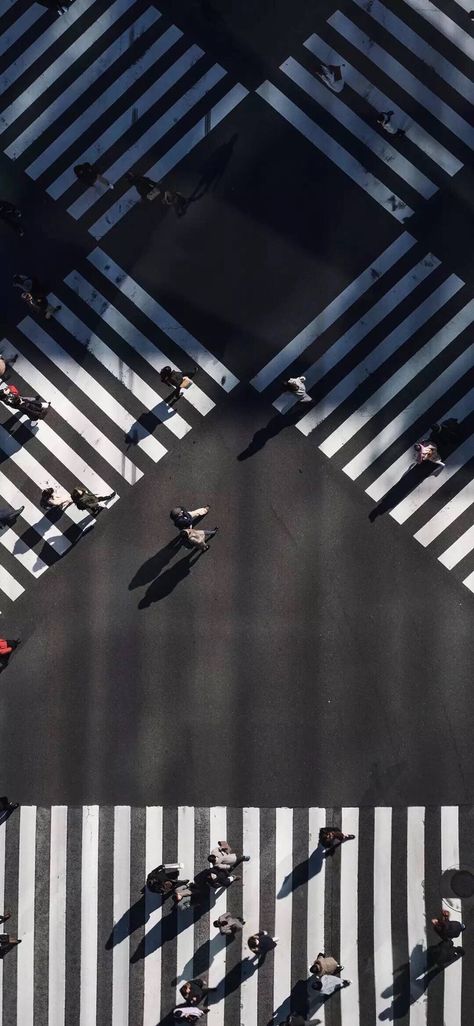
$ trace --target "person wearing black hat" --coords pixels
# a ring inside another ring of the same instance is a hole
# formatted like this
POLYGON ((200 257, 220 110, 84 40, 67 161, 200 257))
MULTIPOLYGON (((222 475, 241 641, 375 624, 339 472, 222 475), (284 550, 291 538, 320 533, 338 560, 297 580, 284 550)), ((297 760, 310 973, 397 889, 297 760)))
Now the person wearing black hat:
POLYGON ((210 509, 210 505, 206 505, 206 506, 192 511, 188 511, 182 506, 173 508, 170 512, 170 517, 178 530, 182 530, 192 527, 195 521, 206 515, 210 509))

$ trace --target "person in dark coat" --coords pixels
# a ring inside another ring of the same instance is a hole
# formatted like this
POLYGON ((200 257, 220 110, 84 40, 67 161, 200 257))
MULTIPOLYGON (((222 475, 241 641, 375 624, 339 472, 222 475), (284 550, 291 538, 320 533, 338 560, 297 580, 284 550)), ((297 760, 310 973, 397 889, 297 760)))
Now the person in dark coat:
MULTIPOLYGON (((14 803, 9 801, 8 796, 0 796, 0 816, 8 812, 13 812, 19 807, 19 803, 14 803)), ((9 644, 19 644, 18 640, 16 643, 9 642, 9 644)))
POLYGON ((99 181, 108 188, 113 189, 114 185, 107 180, 101 172, 97 164, 91 164, 89 161, 75 166, 74 171, 78 180, 88 187, 92 187, 99 181))
POLYGON ((173 508, 170 512, 170 516, 176 528, 180 531, 192 527, 195 520, 204 516, 210 511, 210 505, 206 505, 206 506, 192 511, 188 511, 182 506, 173 508))
POLYGON ((152 201, 160 195, 160 189, 158 184, 146 176, 142 176, 131 171, 126 173, 126 177, 130 184, 135 187, 142 200, 145 199, 152 201))
POLYGON ((0 394, 2 401, 20 412, 33 421, 40 419, 45 419, 51 404, 43 400, 38 396, 22 396, 19 391, 15 386, 11 385, 0 394))
POLYGON ((250 949, 256 957, 264 956, 271 950, 275 948, 278 942, 278 938, 270 936, 267 931, 263 930, 249 937, 247 942, 250 949))
POLYGON ((181 389, 186 389, 192 384, 191 380, 197 373, 199 367, 195 367, 185 375, 169 366, 165 366, 160 372, 160 380, 174 389, 173 393, 168 401, 169 403, 177 401, 182 394, 181 389))
POLYGON ((20 237, 23 237, 25 233, 21 223, 22 214, 20 210, 13 204, 8 201, 0 200, 0 219, 13 228, 20 237))
MULTIPOLYGON (((20 639, 12 639, 0 638, 0 668, 5 668, 13 651, 17 648, 20 643, 20 639)), ((6 810, 2 806, 2 799, 0 799, 0 814, 6 810)), ((10 803, 8 803, 8 807, 10 807, 10 803)))
POLYGON ((189 880, 179 880, 179 870, 183 868, 182 864, 166 865, 162 864, 150 872, 147 877, 146 885, 149 890, 154 893, 160 893, 164 896, 171 895, 180 884, 187 885, 189 880))
POLYGON ((16 521, 23 511, 25 507, 23 506, 18 509, 19 510, 14 510, 6 508, 0 508, 0 529, 6 527, 13 527, 16 521))
POLYGON ((185 1001, 190 1005, 199 1005, 204 999, 208 992, 208 989, 203 980, 199 978, 191 981, 185 981, 179 989, 180 993, 185 1001))
POLYGON ((224 936, 231 936, 233 939, 237 933, 242 930, 243 925, 245 925, 245 920, 238 916, 233 916, 229 913, 225 913, 220 915, 218 919, 213 922, 213 926, 218 929, 220 934, 224 936))
POLYGON ((443 909, 440 917, 431 919, 434 930, 443 941, 448 940, 452 942, 453 939, 459 937, 461 933, 466 929, 465 924, 459 921, 454 921, 450 920, 450 914, 448 910, 443 909))
POLYGON ((350 840, 355 838, 356 835, 344 834, 337 828, 327 826, 320 829, 319 836, 319 843, 325 850, 324 854, 333 855, 336 849, 345 841, 350 840))
POLYGON ((48 303, 46 291, 37 278, 16 273, 13 277, 13 285, 21 290, 21 299, 36 311, 42 313, 46 319, 50 319, 52 315, 60 310, 61 306, 54 307, 48 303))
POLYGON ((82 487, 75 487, 71 493, 72 502, 76 505, 79 510, 86 511, 96 517, 104 509, 100 505, 101 502, 108 502, 117 494, 113 492, 106 496, 101 497, 82 487))

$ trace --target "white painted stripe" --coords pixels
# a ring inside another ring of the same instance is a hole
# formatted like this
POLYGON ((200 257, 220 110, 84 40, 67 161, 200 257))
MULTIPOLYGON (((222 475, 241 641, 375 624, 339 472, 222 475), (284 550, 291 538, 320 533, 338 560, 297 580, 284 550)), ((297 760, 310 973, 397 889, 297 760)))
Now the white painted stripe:
POLYGON ((408 807, 407 812, 407 930, 408 950, 411 954, 416 949, 416 957, 410 959, 410 989, 411 995, 410 1026, 427 1026, 427 992, 423 993, 423 984, 417 981, 426 969, 426 914, 424 893, 425 867, 424 855, 425 847, 425 811, 423 807, 408 807))
MULTIPOLYGON (((370 15, 386 30, 392 34, 397 42, 402 44, 413 54, 429 67, 464 98, 468 97, 473 95, 474 83, 408 26, 408 24, 399 18, 378 0, 371 0, 369 10, 370 15)), ((437 27, 450 25, 456 28, 458 33, 469 40, 471 52, 469 57, 474 58, 474 40, 451 22, 444 12, 438 11, 440 18, 440 23, 437 27)), ((411 6, 418 10, 420 5, 416 3, 411 4, 410 0, 404 0, 411 6)), ((427 6, 423 0, 423 9, 427 6)), ((367 5, 362 8, 367 11, 367 5)))
POLYGON ((24 506, 21 516, 45 541, 49 543, 54 551, 62 556, 70 547, 70 542, 63 534, 56 525, 51 522, 28 498, 0 471, 0 495, 12 508, 17 509, 24 506))
POLYGON ((252 957, 247 945, 248 938, 260 929, 260 863, 263 852, 260 847, 260 809, 256 807, 242 809, 243 835, 243 851, 252 856, 249 862, 243 864, 242 889, 242 917, 245 921, 242 943, 242 978, 240 988, 240 1022, 246 1026, 258 1022, 258 985, 257 972, 246 972, 252 957))
POLYGON ((381 996, 387 987, 387 980, 391 980, 393 975, 393 960, 391 934, 392 913, 391 906, 391 862, 392 840, 392 811, 390 807, 377 807, 374 811, 374 843, 373 847, 374 861, 373 899, 374 929, 374 972, 375 1008, 377 1021, 381 1019, 387 1008, 386 999, 381 996))
POLYGON ((16 580, 4 567, 0 567, 0 589, 14 602, 25 590, 16 580))
MULTIPOLYGON (((146 956, 144 960, 144 994, 143 1026, 155 1026, 161 1019, 161 964, 162 960, 161 943, 155 943, 155 939, 159 930, 162 917, 162 902, 145 887, 145 907, 146 911, 145 934, 146 956)), ((161 807, 147 807, 146 812, 146 861, 145 870, 146 876, 156 867, 163 863, 163 811, 161 807)))
MULTIPOLYGON (((471 35, 463 30, 457 23, 451 20, 445 12, 436 6, 429 0, 404 0, 404 2, 424 18, 446 37, 451 43, 464 53, 472 60, 474 59, 474 41, 471 35)), ((472 9, 472 5, 464 0, 455 0, 467 11, 472 9)))
MULTIPOLYGON (((18 58, 0 75, 0 93, 2 94, 42 56, 81 16, 91 5, 91 0, 75 0, 68 13, 55 20, 41 36, 37 37, 29 47, 21 52, 18 58)), ((2 129, 2 118, 0 114, 0 132, 2 129)))
MULTIPOLYGON (((325 917, 324 913, 326 860, 322 856, 321 848, 317 851, 319 844, 319 832, 326 824, 326 816, 325 809, 311 807, 308 811, 308 845, 309 877, 307 885, 307 941, 308 971, 320 951, 325 952, 325 917), (321 866, 320 871, 311 873, 312 867, 316 869, 320 858, 321 866)), ((321 1026, 325 1025, 325 1004, 318 1005, 317 1016, 321 1021, 321 1026)))
MULTIPOLYGON (((180 807, 178 809, 178 856, 177 861, 185 865, 184 878, 194 879, 195 872, 194 867, 194 826, 195 822, 194 807, 180 807)), ((182 917, 177 921, 180 925, 183 921, 188 925, 179 931, 177 937, 177 949, 176 954, 178 974, 182 971, 183 967, 193 962, 194 952, 194 933, 193 910, 181 909, 177 907, 176 915, 182 917)), ((176 1000, 178 1004, 182 1002, 182 997, 179 992, 179 981, 176 987, 176 1000)))
MULTIPOLYGON (((127 91, 155 64, 183 34, 173 25, 162 34, 156 42, 147 50, 145 54, 124 71, 115 81, 102 92, 100 98, 92 103, 60 133, 55 138, 27 169, 27 173, 35 180, 64 153, 75 141, 83 136, 88 128, 109 109, 121 95, 127 95, 127 91)), ((55 180, 47 190, 53 198, 58 198, 76 179, 73 168, 69 168, 55 180)), ((128 29, 123 35, 128 37, 128 29)))
POLYGON ((471 480, 437 513, 414 535, 415 539, 421 543, 425 547, 433 541, 470 507, 474 501, 474 480, 471 480))
MULTIPOLYGON (((136 424, 136 418, 132 416, 115 400, 111 394, 96 381, 94 377, 85 370, 37 324, 28 318, 20 324, 20 328, 27 336, 59 369, 64 374, 107 416, 127 434, 133 430, 136 438, 136 443, 154 462, 158 462, 167 452, 164 446, 140 426, 136 424)), ((83 331, 87 331, 86 326, 82 325, 83 331)))
POLYGON ((45 12, 45 9, 38 4, 34 3, 20 15, 16 19, 5 31, 0 37, 0 55, 3 55, 16 41, 20 39, 45 12))
MULTIPOLYGON (((413 449, 411 445, 382 475, 373 482, 367 490, 367 494, 378 500, 397 483, 402 474, 414 463, 413 449)), ((474 387, 466 394, 439 419, 443 420, 452 417, 463 419, 472 409, 474 402, 474 387)), ((438 490, 434 487, 438 479, 432 476, 421 483, 420 487, 425 489, 429 498, 430 489, 438 490)), ((419 489, 414 489, 412 493, 414 500, 413 511, 421 505, 423 500, 418 503, 419 489)), ((393 518, 402 524, 407 517, 403 514, 404 499, 391 513, 393 513, 400 508, 403 517, 398 521, 398 515, 393 518)), ((447 471, 450 477, 452 468, 443 468, 443 477, 447 471)), ((456 470, 456 453, 453 453, 451 458, 456 470)), ((408 502, 411 496, 407 496, 408 502)), ((441 480, 439 487, 443 484, 441 480)))
POLYGON ((19 355, 15 365, 16 372, 35 389, 36 393, 46 397, 54 409, 80 436, 99 455, 119 474, 132 485, 143 476, 142 472, 62 393, 39 371, 23 356, 19 355))
MULTIPOLYGON (((162 331, 214 380, 228 392, 238 384, 238 379, 199 342, 132 278, 101 249, 97 248, 88 257, 91 263, 158 328, 162 331)), ((138 333, 139 345, 135 347, 139 353, 158 373, 167 362, 165 355, 144 336, 138 333)), ((192 388, 184 390, 184 395, 203 414, 210 412, 215 404, 193 384, 192 388), (191 392, 195 398, 190 399, 191 392)))
MULTIPOLYGON (((5 828, 0 830, 0 906, 3 910, 5 907, 5 843, 6 833, 5 828)), ((3 1014, 3 960, 0 958, 0 1026, 3 1026, 4 1019, 3 1014)))
POLYGON ((404 130, 406 137, 447 173, 452 176, 462 168, 463 164, 432 136, 398 105, 393 98, 382 92, 359 72, 346 58, 331 48, 314 33, 303 45, 325 63, 344 63, 344 76, 345 84, 351 88, 367 102, 377 113, 388 110, 393 110, 395 123, 404 130))
POLYGON ((23 806, 20 810, 18 873, 18 938, 22 942, 17 948, 17 1022, 23 1026, 34 1026, 34 947, 35 925, 35 866, 36 844, 36 806, 23 806))
MULTIPOLYGON (((225 70, 216 63, 194 84, 182 95, 110 166, 103 171, 111 183, 116 183, 129 168, 137 164, 139 160, 188 114, 196 104, 204 98, 226 74, 225 70)), ((103 193, 96 189, 87 189, 67 210, 75 219, 79 218, 97 202, 103 193)), ((186 73, 198 58, 201 52, 198 47, 191 47, 189 51, 181 58, 175 71, 175 81, 179 78, 178 72, 186 73)), ((159 97, 158 83, 155 83, 153 102, 159 97)), ((172 84, 172 79, 168 75, 169 88, 172 84)), ((125 123, 120 131, 125 131, 125 123)), ((130 120, 131 113, 127 116, 130 120)))
POLYGON ((260 392, 265 388, 292 363, 321 335, 367 292, 369 288, 394 266, 412 247, 415 241, 408 233, 403 232, 382 254, 338 295, 304 328, 251 380, 251 384, 260 392))
MULTIPOLYGON (((62 486, 49 472, 45 470, 37 460, 30 454, 26 448, 20 446, 4 428, 0 425, 0 450, 10 459, 37 485, 41 492, 47 487, 51 486, 55 489, 64 490, 62 486)), ((79 511, 75 506, 69 506, 65 513, 74 523, 78 524, 85 521, 89 522, 91 518, 84 512, 79 511)))
MULTIPOLYGON (((472 354, 467 350, 447 367, 429 387, 419 393, 413 401, 407 406, 342 469, 353 481, 390 446, 403 432, 472 366, 472 354)), ((462 320, 471 303, 435 336, 409 361, 380 388, 370 397, 370 401, 352 415, 353 434, 369 422, 378 411, 396 395, 440 352, 467 326, 459 327, 452 322, 462 320)))
POLYGON ((355 158, 331 136, 297 107, 287 96, 271 83, 266 81, 256 91, 267 103, 337 166, 379 204, 387 212, 403 223, 414 211, 373 175, 355 158))
MULTIPOLYGON (((459 810, 457 806, 443 806, 441 810, 441 869, 442 873, 454 867, 459 867, 460 862, 459 843, 459 810)), ((462 959, 459 959, 450 965, 448 971, 444 973, 444 1023, 448 1026, 462 1026, 462 959)), ((458 899, 450 898, 449 906, 446 906, 450 913, 455 905, 455 917, 462 921, 462 902, 458 899)), ((462 945, 462 934, 457 944, 462 945)))
POLYGON ((349 978, 352 982, 350 987, 342 989, 340 993, 341 1007, 341 1026, 354 1026, 359 1020, 358 938, 358 849, 359 811, 355 808, 347 808, 342 810, 341 830, 345 833, 354 833, 355 839, 341 845, 340 940, 339 960, 345 969, 340 978, 349 978))
MULTIPOLYGON (((129 806, 114 806, 114 854, 113 885, 113 917, 114 925, 128 913, 130 906, 130 853, 131 831, 131 810, 129 806)), ((130 939, 128 934, 117 944, 113 947, 112 985, 112 1021, 115 1026, 128 1026, 129 1016, 129 957, 130 939)))
MULTIPOLYGON (((5 127, 11 126, 25 111, 30 109, 33 105, 65 72, 70 70, 79 59, 113 26, 118 18, 127 11, 136 0, 115 0, 111 7, 91 24, 80 38, 80 46, 76 39, 38 76, 31 83, 9 106, 2 111, 1 120, 5 127)), ((13 148, 8 146, 7 155, 14 158, 18 155, 13 148)), ((51 117, 50 124, 55 120, 51 117)), ((45 118, 43 113, 40 118, 45 118)))
MULTIPOLYGON (((181 438, 190 430, 190 425, 170 406, 118 355, 66 308, 63 308, 61 321, 70 333, 87 348, 88 353, 94 356, 107 370, 116 379, 137 398, 146 410, 152 412, 176 437, 181 438)), ((65 282, 83 302, 119 335, 127 342, 140 339, 140 332, 124 317, 81 275, 74 271, 66 277, 65 282)))
MULTIPOLYGON (((97 495, 110 494, 112 489, 83 459, 80 455, 75 452, 45 421, 40 421, 35 432, 35 438, 39 440, 77 479, 78 483, 83 484, 97 495)), ((120 497, 116 495, 109 505, 113 505, 120 497)))
POLYGON ((48 957, 48 1026, 64 1026, 65 1016, 66 958, 66 882, 67 860, 67 806, 52 806, 51 811, 50 836, 49 906, 48 957))
POLYGON ((474 571, 472 571, 468 576, 465 580, 464 578, 463 584, 472 592, 474 592, 474 571))
MULTIPOLYGON (((364 359, 335 386, 312 410, 313 417, 305 417, 296 426, 306 435, 334 411, 356 388, 365 383, 370 374, 374 373, 387 360, 461 288, 463 283, 453 275, 439 286, 418 308, 413 311, 374 348, 366 360, 364 359)), ((333 432, 320 448, 328 455, 333 455, 332 444, 336 442, 335 452, 343 443, 343 430, 341 433, 333 432)), ((311 377, 307 374, 307 380, 311 377)))
MULTIPOLYGON (((161 180, 199 143, 248 95, 248 90, 238 83, 226 94, 175 143, 146 174, 153 179, 161 180)), ((130 189, 102 216, 89 228, 90 235, 99 240, 113 228, 129 210, 139 202, 135 189, 130 189)))
MULTIPOLYGON (((464 444, 450 454, 448 462, 439 475, 433 474, 423 481, 389 512, 396 522, 402 524, 411 516, 458 472, 461 467, 474 457, 474 434, 464 444)), ((409 464, 411 456, 411 465, 413 465, 413 449, 411 448, 403 454, 403 462, 409 464)), ((395 478, 394 484, 399 479, 395 478)), ((373 484, 378 484, 379 479, 373 484)), ((474 401, 474 389, 472 397, 474 401)))
POLYGON ((415 99, 418 104, 430 112, 431 116, 436 118, 469 147, 474 149, 474 131, 468 123, 437 95, 424 85, 406 68, 373 40, 362 32, 339 11, 328 19, 328 23, 333 27, 358 49, 382 71, 411 96, 415 99))
MULTIPOLYGON (((211 950, 211 957, 208 975, 208 987, 217 988, 226 975, 226 937, 221 937, 212 924, 221 915, 227 911, 227 888, 223 888, 217 895, 209 914, 209 931, 211 950)), ((221 807, 210 807, 210 851, 217 846, 219 840, 228 840, 232 847, 232 838, 228 839, 227 821, 227 808, 221 807)), ((224 994, 221 1000, 213 1002, 211 1016, 212 1026, 224 1026, 225 1005, 224 994)), ((242 865, 236 871, 240 876, 242 865)), ((235 886, 240 886, 237 882, 235 886)))
MULTIPOLYGON (((452 288, 451 295, 464 284, 458 279, 460 285, 443 283, 434 294, 426 299, 416 312, 410 314, 385 338, 347 375, 338 382, 309 413, 297 425, 301 432, 307 435, 336 409, 353 390, 366 381, 367 377, 388 358, 408 338, 413 334, 413 319, 421 324, 430 317, 442 300, 446 302, 452 288)), ((410 270, 371 308, 350 328, 305 372, 307 389, 320 380, 342 360, 377 326, 397 307, 439 266, 439 262, 429 254, 410 270)), ((274 405, 282 410, 284 394, 274 405)))
POLYGON ((367 123, 350 107, 319 80, 308 72, 300 63, 290 57, 279 67, 285 74, 330 114, 384 163, 424 198, 429 199, 439 188, 389 143, 389 137, 384 137, 367 123))
MULTIPOLYGON (((150 8, 108 46, 69 86, 62 90, 61 94, 40 113, 24 131, 20 133, 14 141, 4 152, 13 159, 16 159, 53 124, 58 123, 58 119, 93 85, 100 79, 143 33, 160 18, 160 12, 150 8)), ((21 97, 29 97, 25 101, 25 110, 34 101, 29 96, 31 88, 21 97)), ((103 33, 99 27, 100 19, 92 27, 99 38, 103 33)), ((123 11, 131 5, 124 0, 123 11)), ((116 99, 121 95, 120 89, 116 90, 116 99)), ((82 37, 81 42, 85 49, 85 37, 82 37)), ((77 50, 77 42, 73 46, 77 50)), ((107 14, 108 19, 112 9, 107 14)), ((16 105, 21 101, 15 100, 16 105)), ((39 82, 37 78, 35 85, 39 82)))
POLYGON ((33 576, 37 579, 43 572, 48 569, 48 565, 28 546, 21 539, 10 527, 0 532, 0 542, 7 551, 17 559, 20 564, 33 576))
POLYGON ((474 547, 474 525, 472 525, 444 552, 438 557, 440 562, 448 569, 452 569, 455 566, 464 558, 471 553, 474 547))
POLYGON ((82 821, 81 891, 81 940, 80 963, 80 1011, 79 1026, 96 1026, 97 989, 98 914, 98 866, 99 844, 99 806, 84 806, 82 821))
MULTIPOLYGON (((279 1011, 279 1019, 285 1019, 290 1012, 289 999, 292 987, 291 964, 292 916, 292 901, 293 893, 290 887, 283 897, 277 898, 284 879, 291 875, 293 867, 293 808, 277 808, 275 824, 275 891, 276 895, 274 936, 279 939, 273 954, 273 1007, 279 1011)), ((261 928, 266 929, 268 925, 262 922, 261 928)))

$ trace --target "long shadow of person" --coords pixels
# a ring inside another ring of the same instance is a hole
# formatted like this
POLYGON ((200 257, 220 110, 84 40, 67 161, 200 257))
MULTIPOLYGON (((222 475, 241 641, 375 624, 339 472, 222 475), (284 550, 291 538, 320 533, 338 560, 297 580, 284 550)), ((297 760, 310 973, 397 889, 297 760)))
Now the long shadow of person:
POLYGON ((394 971, 395 978, 393 983, 381 993, 383 998, 392 998, 392 1004, 379 1014, 379 1020, 384 1021, 398 1020, 407 1016, 409 1009, 427 989, 432 980, 465 953, 462 948, 456 948, 449 942, 443 942, 430 946, 425 952, 419 943, 413 950, 409 961, 394 971))
POLYGON ((198 903, 189 908, 180 908, 173 905, 168 914, 159 921, 142 939, 130 960, 132 964, 136 963, 174 939, 181 933, 200 920, 202 916, 208 914, 211 906, 210 896, 204 893, 199 899, 198 903))
POLYGON ((238 133, 234 133, 234 135, 225 143, 220 146, 211 156, 204 166, 197 184, 191 195, 187 199, 188 204, 199 200, 208 192, 210 188, 214 191, 222 178, 228 164, 232 156, 235 145, 238 138, 238 133))
POLYGON ((206 1002, 208 1006, 219 1003, 221 1001, 254 975, 261 963, 249 957, 246 957, 232 967, 226 975, 206 996, 206 1002))
POLYGON ((135 574, 128 587, 130 591, 147 584, 156 579, 161 572, 179 550, 181 545, 181 540, 179 534, 177 534, 167 545, 145 561, 135 574))
POLYGON ((285 878, 277 895, 278 899, 286 897, 293 891, 299 887, 308 883, 308 881, 320 872, 324 861, 323 850, 319 844, 316 849, 311 853, 310 857, 297 865, 293 869, 285 878))
POLYGON ((105 949, 110 950, 133 933, 137 929, 144 925, 147 921, 152 911, 160 906, 162 902, 162 896, 151 891, 145 894, 145 888, 142 888, 142 895, 123 915, 114 926, 105 944, 105 949))
POLYGON ((225 948, 227 944, 227 937, 218 934, 208 941, 206 940, 196 951, 192 957, 180 972, 181 973, 170 982, 175 986, 187 980, 205 975, 217 954, 225 948))
MULTIPOLYGON (((290 993, 278 1007, 274 1012, 268 1026, 274 1026, 287 1018, 291 1013, 300 1015, 304 1018, 309 1015, 309 1008, 308 989, 309 983, 308 979, 300 979, 294 985, 290 993)), ((310 1020, 315 1023, 320 1022, 320 1020, 310 1020)), ((316 992, 311 992, 316 995, 316 992)))
POLYGON ((420 464, 413 464, 409 466, 400 479, 386 494, 380 503, 369 512, 369 521, 374 522, 376 518, 391 510, 424 480, 433 473, 441 469, 431 462, 426 461, 420 464))
POLYGON ((298 403, 285 414, 276 414, 265 427, 258 430, 245 450, 238 454, 237 460, 243 461, 249 458, 262 449, 271 438, 275 437, 283 430, 288 427, 295 425, 301 417, 302 413, 298 403))
POLYGON ((190 574, 192 568, 201 554, 198 549, 197 554, 194 559, 194 552, 188 553, 185 557, 162 574, 151 584, 147 591, 138 604, 139 609, 147 608, 153 603, 161 600, 170 594, 177 586, 182 581, 190 574))

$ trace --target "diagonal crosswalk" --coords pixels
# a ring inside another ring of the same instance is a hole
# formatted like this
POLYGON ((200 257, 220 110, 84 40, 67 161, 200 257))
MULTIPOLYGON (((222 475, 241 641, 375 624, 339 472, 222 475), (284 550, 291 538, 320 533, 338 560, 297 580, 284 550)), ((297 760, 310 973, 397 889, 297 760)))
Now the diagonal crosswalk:
POLYGON ((7 929, 21 938, 21 944, 0 962, 0 1020, 13 1026, 64 1025, 74 1022, 95 1026, 153 1026, 168 1019, 183 980, 202 976, 210 988, 208 1021, 214 1026, 248 1026, 281 1021, 296 1010, 325 1025, 364 1026, 369 1022, 405 1020, 416 1026, 432 1026, 442 1020, 451 1026, 463 1026, 471 1000, 469 916, 472 898, 458 898, 455 872, 461 867, 469 876, 474 824, 472 807, 281 808, 109 807, 26 806, 0 826, 0 904, 13 912, 7 929), (239 879, 229 889, 211 893, 210 904, 193 911, 178 909, 143 888, 147 873, 162 862, 183 862, 183 878, 192 878, 207 865, 207 853, 224 837, 251 859, 238 868, 239 879), (469 926, 461 941, 467 954, 434 978, 432 956, 437 939, 430 922, 441 906, 469 926), (344 966, 341 977, 351 979, 351 986, 324 1000, 311 986, 309 967, 320 950, 334 955, 344 966), (275 949, 258 968, 250 958, 246 939, 260 928, 279 938, 275 949), (318 845, 319 829, 328 823, 356 836, 327 859, 318 845), (245 919, 244 931, 227 944, 212 923, 226 910, 245 919))
POLYGON ((33 578, 39 577, 59 559, 95 521, 72 505, 63 512, 56 510, 45 513, 39 506, 42 489, 52 486, 65 496, 80 481, 98 495, 117 493, 110 506, 166 455, 170 445, 180 441, 214 409, 221 396, 231 392, 238 382, 236 376, 131 276, 97 246, 79 269, 68 273, 51 302, 62 307, 46 325, 27 315, 0 347, 5 356, 16 356, 11 375, 23 394, 39 394, 52 403, 47 419, 35 425, 1 403, 0 453, 4 461, 0 477, 0 506, 25 507, 14 527, 0 531, 0 589, 2 600, 17 600, 33 578), (178 408, 168 403, 169 388, 160 381, 160 370, 167 364, 185 372, 197 367, 197 377, 184 392, 178 408))
POLYGON ((264 81, 256 92, 391 216, 403 223, 410 218, 420 201, 428 199, 471 158, 474 141, 470 98, 473 94, 472 62, 474 43, 472 36, 433 3, 409 0, 395 4, 390 0, 353 0, 344 12, 337 10, 327 19, 322 36, 313 33, 305 40, 300 52, 287 58, 271 80, 264 81), (344 84, 336 93, 321 80, 321 65, 337 65, 342 68, 344 84), (376 123, 378 114, 391 111, 393 135, 376 123))
MULTIPOLYGON (((451 570, 472 591, 474 587, 474 441, 472 413, 474 395, 472 325, 474 318, 474 302, 465 283, 456 275, 446 273, 440 261, 404 232, 253 377, 252 384, 260 392, 273 385, 285 373, 304 374, 314 403, 303 409, 296 428, 316 442, 320 451, 333 460, 350 479, 361 483, 368 496, 378 504, 378 512, 388 512, 399 524, 407 524, 416 540, 433 551, 442 565, 451 570), (458 421, 455 438, 441 454, 446 460, 446 468, 433 468, 430 476, 413 466, 413 443, 428 435, 433 424, 454 418, 458 421)), ((284 415, 296 404, 293 394, 284 392, 272 399, 275 409, 284 415)))
POLYGON ((84 223, 98 241, 139 201, 135 190, 129 188, 124 175, 133 168, 152 178, 163 178, 242 101, 248 91, 240 84, 231 84, 226 70, 212 61, 198 45, 187 45, 181 30, 168 22, 154 6, 146 7, 138 0, 114 0, 108 3, 97 0, 77 0, 59 20, 35 3, 29 12, 20 12, 21 0, 17 0, 4 19, 0 10, 0 81, 1 87, 0 132, 3 151, 35 180, 39 182, 53 199, 64 202, 71 217, 84 223), (113 191, 98 187, 84 189, 74 174, 75 164, 100 162, 102 173, 117 188, 113 191), (25 46, 20 59, 15 54, 21 41, 25 46), (12 22, 2 33, 2 20, 12 22), (18 18, 11 20, 17 8, 18 18))

